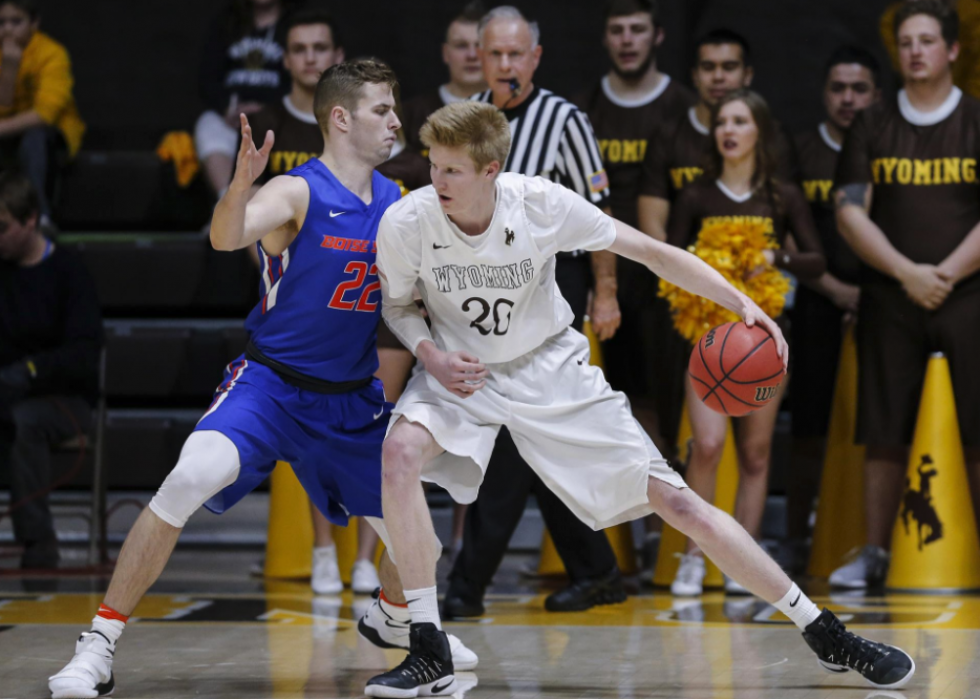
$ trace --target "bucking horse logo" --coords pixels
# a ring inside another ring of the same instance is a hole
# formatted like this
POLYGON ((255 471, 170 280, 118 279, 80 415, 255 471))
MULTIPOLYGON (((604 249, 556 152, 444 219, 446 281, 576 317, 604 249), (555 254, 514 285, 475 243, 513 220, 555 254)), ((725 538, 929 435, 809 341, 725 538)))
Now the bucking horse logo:
POLYGON ((921 461, 917 469, 920 479, 919 490, 913 490, 910 478, 906 477, 906 489, 903 499, 901 518, 907 535, 910 534, 909 527, 909 517, 915 520, 917 526, 918 548, 921 552, 922 547, 943 538, 943 526, 933 505, 930 484, 932 479, 938 475, 938 471, 932 466, 933 462, 932 458, 927 454, 921 456, 921 461), (930 532, 923 538, 924 528, 930 532))

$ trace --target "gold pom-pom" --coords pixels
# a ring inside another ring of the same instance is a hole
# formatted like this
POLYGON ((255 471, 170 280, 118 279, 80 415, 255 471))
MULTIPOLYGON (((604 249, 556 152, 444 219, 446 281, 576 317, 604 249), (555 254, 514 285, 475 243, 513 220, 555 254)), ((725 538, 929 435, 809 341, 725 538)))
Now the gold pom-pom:
MULTIPOLYGON (((714 268, 731 284, 754 301, 769 316, 775 318, 782 313, 790 284, 786 276, 766 262, 763 250, 778 248, 777 243, 767 234, 763 223, 748 221, 721 221, 706 224, 699 233, 697 242, 687 249, 714 268), (749 278, 750 273, 760 268, 763 270, 749 278)), ((661 279, 658 296, 666 298, 670 307, 675 329, 694 345, 710 328, 740 319, 736 314, 707 299, 700 297, 661 279)))

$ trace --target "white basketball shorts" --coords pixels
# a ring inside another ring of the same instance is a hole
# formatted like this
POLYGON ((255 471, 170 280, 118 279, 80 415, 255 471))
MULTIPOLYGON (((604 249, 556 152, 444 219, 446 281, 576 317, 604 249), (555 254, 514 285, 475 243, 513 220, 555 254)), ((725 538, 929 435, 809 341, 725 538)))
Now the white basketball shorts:
POLYGON ((588 339, 570 327, 545 341, 540 347, 510 362, 487 365, 489 373, 486 386, 465 400, 452 394, 423 369, 417 369, 392 413, 389 429, 401 417, 426 427, 445 452, 422 468, 422 479, 442 486, 461 504, 475 501, 501 425, 507 426, 523 458, 550 489, 554 491, 580 519, 597 530, 652 513, 647 494, 648 476, 656 478, 679 489, 687 487, 681 476, 670 467, 633 416, 625 395, 610 388, 600 368, 591 366, 588 339))

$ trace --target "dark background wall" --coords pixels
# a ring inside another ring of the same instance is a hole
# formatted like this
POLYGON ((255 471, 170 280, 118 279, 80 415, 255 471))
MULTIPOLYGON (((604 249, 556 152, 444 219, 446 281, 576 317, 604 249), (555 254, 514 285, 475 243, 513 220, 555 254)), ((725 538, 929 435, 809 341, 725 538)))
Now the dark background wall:
MULTIPOLYGON (((77 101, 90 129, 86 144, 90 148, 151 148, 168 129, 190 129, 201 107, 197 95, 197 70, 202 44, 210 22, 226 4, 225 0, 40 0, 43 28, 67 46, 74 62, 77 101)), ((771 102, 777 114, 791 130, 813 124, 820 120, 821 65, 835 46, 847 40, 880 52, 878 18, 889 0, 662 0, 662 16, 668 35, 659 60, 663 69, 688 83, 690 38, 713 27, 726 26, 746 34, 755 49, 757 79, 755 85, 771 102)), ((348 55, 376 55, 391 63, 400 76, 405 97, 445 80, 439 52, 446 24, 464 3, 460 0, 415 0, 411 2, 380 1, 370 2, 322 2, 334 15, 344 34, 348 55)), ((527 0, 515 3, 541 24, 544 55, 536 82, 566 96, 582 89, 609 69, 601 44, 602 0, 527 0)))

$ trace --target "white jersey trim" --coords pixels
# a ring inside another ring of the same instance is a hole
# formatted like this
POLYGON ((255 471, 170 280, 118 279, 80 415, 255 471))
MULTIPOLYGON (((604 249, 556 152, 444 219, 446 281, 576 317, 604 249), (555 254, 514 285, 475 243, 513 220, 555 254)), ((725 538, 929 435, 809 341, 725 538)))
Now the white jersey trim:
POLYGON ((631 99, 623 98, 613 91, 608 74, 601 79, 601 87, 603 92, 609 101, 618 106, 625 108, 635 108, 644 106, 653 102, 663 94, 671 82, 671 77, 665 74, 661 74, 661 79, 657 86, 644 95, 631 99))
POLYGON ((445 106, 446 105, 469 100, 469 97, 459 97, 455 95, 448 89, 448 85, 445 84, 440 86, 438 90, 439 96, 445 106))
POLYGON ((302 122, 314 125, 318 123, 316 119, 315 114, 302 112, 292 102, 288 94, 283 97, 283 104, 288 113, 298 120, 302 122))
POLYGON ((959 104, 963 93, 958 87, 954 86, 942 105, 932 111, 924 112, 917 109, 912 105, 904 88, 898 92, 898 106, 903 117, 913 125, 922 126, 929 126, 937 124, 949 117, 959 104))
POLYGON ((689 119, 694 129, 699 133, 706 136, 710 134, 710 129, 702 124, 697 118, 696 107, 691 107, 688 111, 689 119))
POLYGON ((835 152, 841 152, 842 148, 842 144, 837 142, 833 139, 825 122, 821 122, 818 127, 818 132, 825 144, 835 152))
POLYGON ((726 197, 737 203, 743 203, 751 199, 754 193, 753 189, 741 195, 737 195, 720 180, 716 180, 716 185, 726 197))

